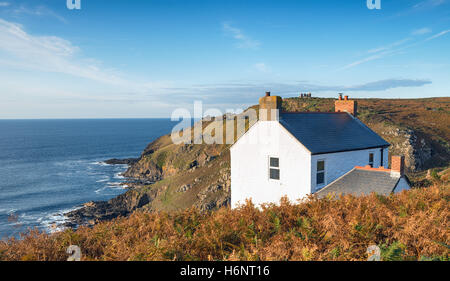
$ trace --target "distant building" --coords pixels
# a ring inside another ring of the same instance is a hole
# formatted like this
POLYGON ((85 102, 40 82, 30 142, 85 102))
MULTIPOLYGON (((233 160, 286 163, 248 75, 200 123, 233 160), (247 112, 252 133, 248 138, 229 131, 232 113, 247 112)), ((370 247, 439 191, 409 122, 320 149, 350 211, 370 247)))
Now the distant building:
POLYGON ((260 120, 247 131, 231 148, 231 203, 233 208, 251 198, 254 204, 277 203, 285 196, 294 201, 307 195, 321 191, 320 195, 326 192, 364 194, 374 191, 385 195, 392 186, 391 192, 409 188, 409 184, 405 185, 403 179, 408 183, 402 171, 398 173, 382 168, 388 166, 388 149, 390 144, 356 118, 357 112, 357 102, 346 97, 335 100, 335 113, 323 112, 280 113, 282 100, 280 96, 272 96, 267 92, 265 97, 260 98, 260 120), (375 185, 361 184, 365 179, 356 180, 359 174, 364 175, 367 180, 375 178, 384 183, 387 175, 393 179, 377 188, 375 185), (376 168, 379 170, 372 170, 366 167, 376 168))
POLYGON ((312 94, 310 93, 300 93, 300 97, 303 98, 311 98, 312 96, 312 94))

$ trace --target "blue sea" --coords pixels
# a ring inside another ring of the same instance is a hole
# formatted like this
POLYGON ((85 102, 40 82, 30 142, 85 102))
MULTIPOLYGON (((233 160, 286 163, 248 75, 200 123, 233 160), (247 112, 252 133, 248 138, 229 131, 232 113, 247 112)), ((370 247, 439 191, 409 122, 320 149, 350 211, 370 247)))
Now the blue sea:
POLYGON ((106 165, 102 161, 113 158, 138 158, 146 145, 160 136, 170 133, 176 122, 165 119, 93 119, 91 120, 0 120, 0 238, 15 237, 31 228, 36 228, 50 232, 59 230, 61 224, 66 219, 63 214, 80 207, 84 203, 91 201, 108 200, 126 191, 121 173, 126 170, 127 165, 106 165))

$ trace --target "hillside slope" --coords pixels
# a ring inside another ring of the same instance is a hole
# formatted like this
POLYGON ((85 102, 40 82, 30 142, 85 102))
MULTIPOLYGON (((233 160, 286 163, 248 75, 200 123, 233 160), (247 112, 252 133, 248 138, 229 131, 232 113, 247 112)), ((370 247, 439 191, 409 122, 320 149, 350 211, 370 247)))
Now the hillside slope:
POLYGON ((50 235, 34 232, 18 240, 0 241, 0 260, 66 260, 68 256, 65 251, 69 245, 77 245, 81 248, 82 260, 242 260, 248 261, 272 260, 367 260, 367 248, 372 245, 378 245, 381 249, 382 260, 448 260, 450 251, 449 223, 448 218, 450 211, 449 207, 450 189, 448 184, 422 189, 414 189, 386 197, 373 194, 369 196, 355 197, 348 195, 337 200, 333 198, 316 198, 294 205, 284 202, 279 206, 270 205, 260 210, 251 205, 247 205, 235 210, 225 208, 212 212, 202 212, 195 208, 174 212, 136 212, 128 217, 100 223, 91 228, 83 227, 74 232, 71 228, 63 232, 50 235))
MULTIPOLYGON (((68 214, 76 224, 80 224, 108 219, 120 215, 126 215, 138 209, 149 211, 169 211, 185 209, 194 206, 202 210, 209 210, 228 205, 230 200, 230 182, 229 145, 208 145, 204 144, 176 145, 172 143, 170 136, 163 136, 147 146, 139 160, 126 171, 125 176, 155 183, 150 185, 136 184, 130 191, 108 202, 91 203, 84 208, 68 214)), ((359 118, 375 131, 392 144, 390 150, 391 154, 401 154, 406 156, 406 162, 409 174, 413 176, 423 170, 436 167, 446 167, 450 163, 450 98, 434 98, 430 99, 404 99, 400 100, 374 99, 358 99, 359 118)), ((283 100, 283 109, 290 112, 303 111, 334 111, 334 99, 316 98, 289 98, 283 100)), ((202 125, 206 128, 211 122, 207 122, 202 125)))

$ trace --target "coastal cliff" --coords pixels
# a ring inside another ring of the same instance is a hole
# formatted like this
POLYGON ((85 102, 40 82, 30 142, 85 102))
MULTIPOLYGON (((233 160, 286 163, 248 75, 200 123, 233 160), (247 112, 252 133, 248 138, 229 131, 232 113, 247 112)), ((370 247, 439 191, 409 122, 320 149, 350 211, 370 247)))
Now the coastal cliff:
MULTIPOLYGON (((159 138, 148 145, 138 159, 126 160, 130 166, 123 175, 135 181, 127 192, 106 202, 90 202, 80 209, 68 214, 70 221, 69 226, 84 224, 90 225, 119 216, 126 216, 136 210, 153 211, 172 211, 185 209, 193 206, 205 211, 230 205, 230 164, 229 145, 186 144, 176 145, 172 143, 170 135, 166 135, 159 138)), ((359 100, 359 118, 372 129, 391 143, 390 154, 400 154, 405 155, 408 173, 412 176, 428 169, 448 166, 450 161, 450 131, 448 127, 450 120, 450 98, 389 100, 375 99, 359 100)), ((333 111, 334 99, 316 98, 290 98, 283 100, 283 111, 333 111)), ((204 129, 212 122, 204 122, 204 129)), ((247 130, 252 124, 247 124, 247 130)))

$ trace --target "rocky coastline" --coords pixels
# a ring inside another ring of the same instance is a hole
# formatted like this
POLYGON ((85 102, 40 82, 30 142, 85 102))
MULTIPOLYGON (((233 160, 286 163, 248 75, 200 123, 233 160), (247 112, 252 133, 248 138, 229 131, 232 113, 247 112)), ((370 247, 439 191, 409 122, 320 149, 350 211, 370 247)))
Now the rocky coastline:
MULTIPOLYGON (((128 190, 124 193, 107 201, 93 201, 86 203, 80 208, 65 214, 68 219, 64 225, 65 227, 76 228, 81 225, 92 226, 99 222, 113 219, 122 216, 126 216, 136 209, 148 204, 150 200, 147 194, 140 196, 134 191, 144 185, 152 184, 154 182, 143 179, 127 178, 123 184, 128 190)), ((139 161, 139 158, 115 159, 104 160, 103 163, 110 165, 128 165, 128 168, 139 161)))

